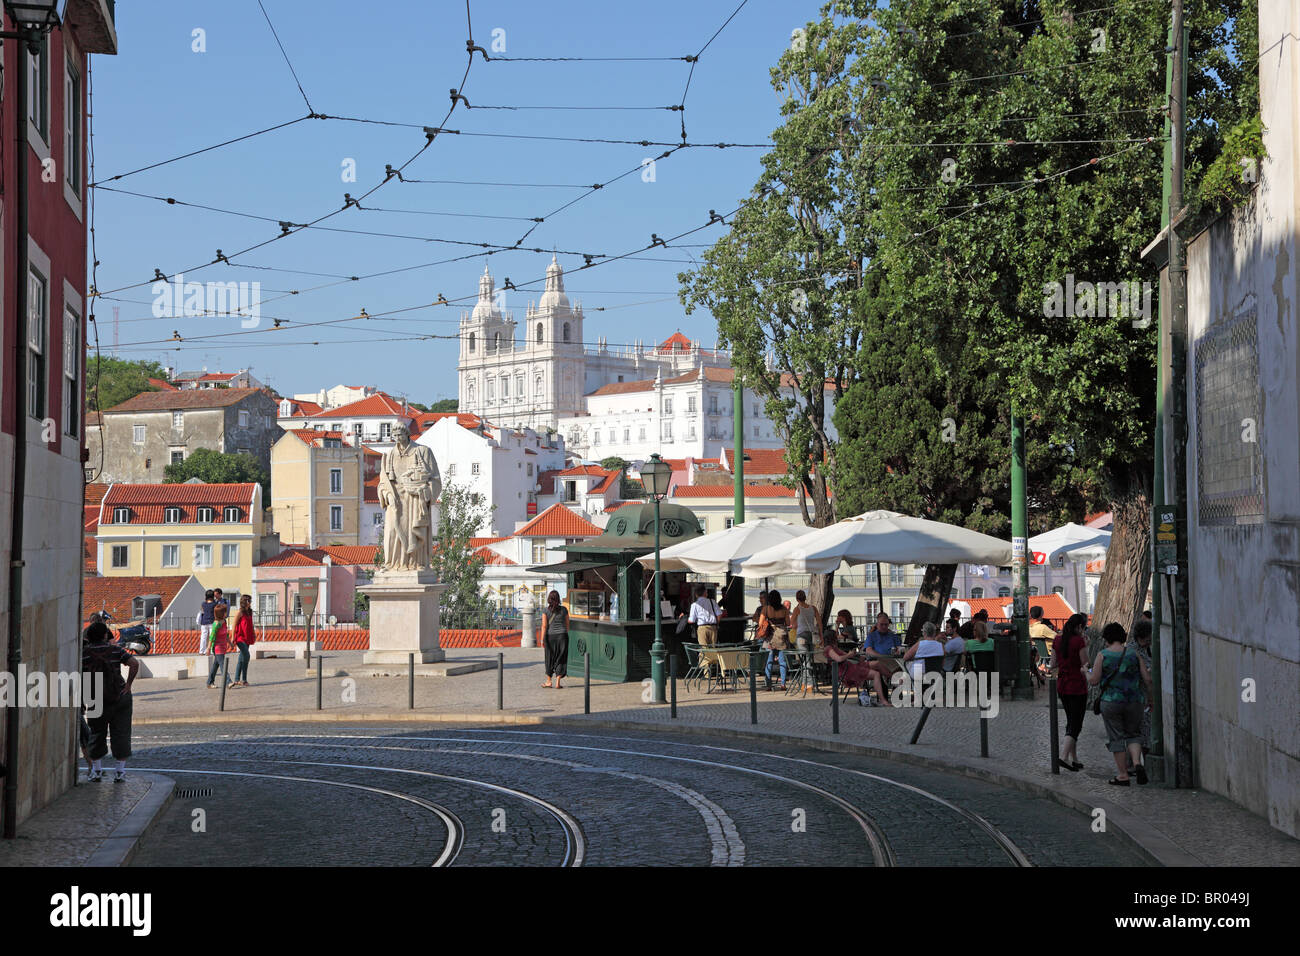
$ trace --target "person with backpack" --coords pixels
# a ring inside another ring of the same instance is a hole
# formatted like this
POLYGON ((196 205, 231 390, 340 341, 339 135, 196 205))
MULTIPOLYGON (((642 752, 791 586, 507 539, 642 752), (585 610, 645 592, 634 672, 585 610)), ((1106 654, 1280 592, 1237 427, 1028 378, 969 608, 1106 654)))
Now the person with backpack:
POLYGON ((1101 635, 1106 647, 1099 652, 1088 674, 1089 685, 1099 686, 1100 694, 1093 711, 1101 714, 1108 737, 1108 748, 1112 753, 1118 773, 1108 784, 1126 787, 1130 785, 1128 766, 1132 766, 1139 785, 1145 785, 1149 779, 1142 760, 1141 727, 1143 696, 1139 681, 1145 685, 1148 699, 1151 695, 1151 679, 1147 666, 1138 654, 1126 647, 1127 633, 1120 623, 1112 621, 1105 626, 1101 635))
POLYGON ((90 762, 87 781, 98 782, 104 778, 101 762, 110 747, 117 764, 113 782, 124 782, 126 778, 126 761, 131 756, 132 684, 139 671, 139 662, 120 645, 109 640, 111 632, 102 621, 95 621, 86 629, 82 655, 83 673, 102 677, 102 695, 98 715, 86 718, 90 733, 86 756, 90 762), (128 676, 124 681, 121 671, 123 664, 128 668, 128 676))
POLYGON ((251 646, 256 640, 251 607, 251 595, 241 595, 236 614, 233 631, 235 645, 239 655, 232 687, 248 686, 247 675, 251 646))
POLYGON ((542 686, 548 688, 552 686, 552 677, 556 690, 561 688, 561 679, 567 675, 567 656, 569 612, 562 604, 557 590, 551 590, 548 595, 546 609, 543 616, 543 642, 545 650, 545 664, 547 680, 542 686))
POLYGON ((207 688, 214 688, 216 676, 227 653, 233 649, 233 641, 226 620, 227 605, 217 604, 214 608, 214 622, 212 630, 210 668, 207 684, 207 688))

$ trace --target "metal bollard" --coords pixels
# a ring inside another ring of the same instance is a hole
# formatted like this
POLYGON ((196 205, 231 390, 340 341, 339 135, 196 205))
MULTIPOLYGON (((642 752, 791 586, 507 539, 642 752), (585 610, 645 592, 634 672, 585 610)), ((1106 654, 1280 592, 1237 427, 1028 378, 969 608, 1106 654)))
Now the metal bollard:
POLYGON ((1048 683, 1050 722, 1051 773, 1058 776, 1060 772, 1059 759, 1059 726, 1057 681, 1055 677, 1050 677, 1048 683))
POLYGON ((584 652, 584 714, 590 714, 590 669, 591 663, 589 650, 584 652))
POLYGON ((833 734, 839 734, 839 661, 832 660, 831 664, 832 692, 831 709, 832 707, 832 730, 833 734))
POLYGON ((677 655, 673 654, 669 656, 670 674, 670 718, 676 719, 677 715, 677 686, 676 682, 677 672, 677 655))
POLYGON ((917 741, 930 714, 932 709, 931 707, 923 707, 921 716, 915 728, 909 743, 914 745, 917 741))
POLYGON ((758 652, 751 652, 751 664, 749 678, 750 704, 750 709, 751 725, 757 725, 757 698, 756 681, 757 663, 761 656, 758 652))
POLYGON ((503 710, 504 706, 503 702, 504 698, 504 654, 499 652, 497 656, 498 658, 498 665, 497 672, 498 676, 497 687, 497 700, 498 710, 503 710))
POLYGON ((223 655, 222 670, 223 674, 220 699, 220 710, 224 711, 225 700, 229 678, 229 660, 228 655, 223 655))
POLYGON ((981 707, 980 726, 980 737, 981 757, 987 758, 989 756, 988 747, 988 721, 983 715, 985 710, 981 707))
POLYGON ((408 709, 414 709, 415 705, 415 673, 414 669, 415 665, 414 656, 413 652, 408 655, 408 709))
POLYGON ((323 683, 323 665, 324 657, 318 654, 316 660, 317 677, 316 686, 316 708, 318 711, 323 709, 322 701, 323 683))

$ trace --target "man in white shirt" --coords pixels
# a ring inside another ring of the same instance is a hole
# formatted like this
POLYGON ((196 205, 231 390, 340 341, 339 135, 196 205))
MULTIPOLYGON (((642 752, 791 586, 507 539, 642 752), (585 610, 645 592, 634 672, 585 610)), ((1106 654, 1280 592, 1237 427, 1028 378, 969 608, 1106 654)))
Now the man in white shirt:
POLYGON ((698 626, 696 630, 698 643, 705 645, 717 644, 718 622, 721 615, 719 605, 707 596, 707 587, 702 583, 695 586, 696 599, 689 609, 688 623, 698 626))

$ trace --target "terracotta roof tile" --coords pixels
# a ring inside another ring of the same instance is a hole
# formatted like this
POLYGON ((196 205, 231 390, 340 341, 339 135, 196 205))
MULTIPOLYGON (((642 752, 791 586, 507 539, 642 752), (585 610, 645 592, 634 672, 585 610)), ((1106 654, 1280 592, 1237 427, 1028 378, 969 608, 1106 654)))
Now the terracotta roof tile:
MULTIPOLYGON (((1030 596, 1027 601, 1030 607, 1039 606, 1043 607, 1045 620, 1062 620, 1074 613, 1067 602, 1058 594, 1052 594, 1030 596)), ((987 610, 990 619, 1007 619, 1002 609, 1012 604, 1012 597, 1002 598, 957 598, 970 606, 972 615, 980 610, 987 610)))
POLYGON ((323 411, 314 416, 318 418, 357 417, 398 417, 413 419, 416 412, 412 409, 405 409, 389 395, 381 392, 354 402, 323 411))
POLYGON ((146 379, 150 385, 159 390, 166 391, 177 391, 178 389, 170 383, 160 379, 152 378, 146 379))
POLYGON ((192 389, 173 391, 143 392, 105 411, 106 414, 133 412, 178 410, 227 407, 260 395, 270 397, 266 390, 258 388, 231 388, 227 389, 192 389))
MULTIPOLYGON (((132 603, 135 597, 147 595, 159 595, 163 610, 167 609, 191 575, 142 576, 85 577, 83 583, 83 619, 88 618, 91 613, 107 610, 118 623, 132 619, 132 603)), ((197 615, 198 607, 192 610, 197 615)))
MULTIPOLYGON (((734 494, 733 485, 679 485, 671 491, 674 498, 732 498, 734 494)), ((794 489, 778 485, 745 485, 744 490, 744 498, 793 498, 797 495, 794 489)))
MULTIPOLYGON (((748 476, 784 476, 787 472, 784 449, 745 449, 744 473, 748 476)), ((734 448, 723 448, 721 455, 728 470, 734 473, 734 448)))
POLYGON ((555 504, 530 521, 515 533, 515 537, 538 537, 559 538, 597 536, 602 534, 602 530, 590 522, 586 518, 561 504, 555 504))
POLYGON ((224 506, 240 506, 240 524, 251 523, 251 510, 255 495, 261 495, 261 485, 254 483, 219 484, 183 483, 178 484, 113 484, 102 500, 100 526, 113 525, 113 508, 123 506, 130 508, 131 524, 162 524, 165 518, 164 509, 169 506, 181 507, 181 524, 197 524, 197 508, 203 506, 215 508, 215 523, 224 522, 224 506))

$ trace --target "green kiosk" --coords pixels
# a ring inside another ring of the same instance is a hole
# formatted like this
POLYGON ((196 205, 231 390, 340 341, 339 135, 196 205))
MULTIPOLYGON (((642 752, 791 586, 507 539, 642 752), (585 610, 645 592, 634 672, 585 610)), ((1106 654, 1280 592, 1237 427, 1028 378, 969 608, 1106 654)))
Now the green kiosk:
MULTIPOLYGON (((563 548, 569 560, 528 570, 567 575, 567 605, 570 617, 568 674, 582 675, 584 656, 590 650, 592 678, 635 682, 651 676, 650 650, 655 638, 653 598, 666 601, 662 616, 663 640, 669 654, 677 653, 679 662, 685 660, 675 629, 678 610, 688 608, 686 572, 662 572, 658 596, 651 593, 654 574, 634 560, 655 551, 655 506, 652 501, 625 505, 613 513, 603 534, 563 548)), ((686 507, 665 502, 660 504, 660 549, 703 535, 703 529, 697 516, 686 507)))

